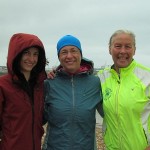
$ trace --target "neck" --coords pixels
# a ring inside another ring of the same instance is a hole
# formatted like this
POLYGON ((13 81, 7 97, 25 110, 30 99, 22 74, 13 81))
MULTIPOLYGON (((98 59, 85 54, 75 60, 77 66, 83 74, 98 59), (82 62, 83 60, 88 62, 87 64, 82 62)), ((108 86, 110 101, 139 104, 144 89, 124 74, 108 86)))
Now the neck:
POLYGON ((114 67, 115 71, 119 74, 120 74, 120 68, 116 67, 114 67))
POLYGON ((70 71, 72 70, 66 70, 64 67, 63 69, 64 71, 72 75, 78 73, 80 70, 80 68, 75 70, 70 71))
POLYGON ((26 80, 28 81, 30 77, 30 73, 23 73, 26 80))
POLYGON ((120 68, 119 68, 114 65, 112 67, 119 75, 120 73, 120 68))

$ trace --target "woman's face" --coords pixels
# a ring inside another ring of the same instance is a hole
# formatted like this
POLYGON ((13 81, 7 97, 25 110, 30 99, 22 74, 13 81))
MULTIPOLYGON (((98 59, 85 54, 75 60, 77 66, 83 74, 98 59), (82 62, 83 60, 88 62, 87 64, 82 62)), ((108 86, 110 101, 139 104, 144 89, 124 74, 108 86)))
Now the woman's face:
POLYGON ((22 56, 21 58, 20 65, 20 69, 22 70, 20 70, 24 75, 29 74, 30 74, 31 70, 35 67, 38 61, 39 52, 38 48, 34 47, 32 47, 24 51, 22 56))
POLYGON ((114 60, 114 65, 117 72, 119 69, 120 68, 124 68, 128 66, 129 66, 133 59, 133 57, 135 53, 135 48, 136 50, 135 46, 134 41, 131 35, 125 33, 121 33, 116 35, 112 38, 112 40, 111 44, 109 48, 109 52, 112 56, 113 62, 114 60))
POLYGON ((65 70, 70 73, 74 73, 78 71, 76 70, 79 70, 81 61, 81 55, 80 51, 77 47, 73 46, 66 46, 62 48, 59 54, 59 60, 64 69, 65 70))

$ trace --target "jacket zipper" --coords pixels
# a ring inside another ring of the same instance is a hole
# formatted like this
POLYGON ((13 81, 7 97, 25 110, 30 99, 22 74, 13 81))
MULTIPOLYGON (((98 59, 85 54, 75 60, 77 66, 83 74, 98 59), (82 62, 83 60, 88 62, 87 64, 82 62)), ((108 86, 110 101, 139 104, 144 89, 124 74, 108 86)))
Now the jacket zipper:
POLYGON ((33 150, 35 150, 35 141, 34 137, 35 139, 34 134, 34 94, 31 98, 30 96, 31 102, 30 100, 32 111, 32 140, 33 146, 33 150))
POLYGON ((35 150, 35 140, 34 137, 35 139, 34 134, 34 104, 32 104, 32 134, 33 146, 33 150, 35 150))
MULTIPOLYGON (((116 99, 115 97, 116 101, 116 112, 118 123, 118 128, 120 126, 120 122, 119 113, 119 95, 118 97, 119 93, 121 81, 120 78, 120 74, 118 74, 117 83, 118 85, 116 95, 116 99)), ((120 133, 120 129, 119 132, 119 141, 120 145, 119 143, 120 149, 122 149, 122 143, 121 145, 122 141, 121 143, 122 139, 121 141, 122 138, 120 133)))
MULTIPOLYGON (((74 90, 74 80, 72 75, 71 79, 72 91, 72 126, 74 126, 74 122, 73 124, 74 120, 74 113, 75 115, 74 111, 75 113, 74 107, 75 103, 74 90)), ((72 141, 71 139, 71 144, 72 150, 73 150, 73 133, 72 133, 71 137, 72 141)), ((73 129, 73 128, 72 127, 72 129, 73 129)), ((72 130, 72 132, 73 132, 73 131, 72 130)))

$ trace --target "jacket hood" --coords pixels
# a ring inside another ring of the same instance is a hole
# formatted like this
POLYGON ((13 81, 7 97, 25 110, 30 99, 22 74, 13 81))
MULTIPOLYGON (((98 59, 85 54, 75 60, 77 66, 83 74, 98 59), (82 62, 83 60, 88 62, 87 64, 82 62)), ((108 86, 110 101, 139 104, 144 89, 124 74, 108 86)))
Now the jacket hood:
MULTIPOLYGON (((78 72, 75 74, 82 74, 80 73, 84 74, 83 73, 89 74, 93 74, 94 70, 94 65, 93 61, 90 60, 86 58, 82 58, 81 61, 80 68, 78 72)), ((64 72, 63 69, 63 68, 60 64, 56 69, 56 71, 57 73, 64 72)))
MULTIPOLYGON (((45 50, 43 44, 40 39, 36 36, 31 34, 21 33, 16 33, 18 34, 14 34, 11 38, 9 44, 8 50, 7 63, 7 67, 8 71, 10 74, 14 74, 13 67, 13 62, 17 55, 24 51, 26 49, 34 46, 39 48, 42 52, 44 55, 44 57, 45 57, 45 50)), ((44 58, 43 62, 44 64, 45 62, 44 66, 46 63, 46 58, 44 58)))

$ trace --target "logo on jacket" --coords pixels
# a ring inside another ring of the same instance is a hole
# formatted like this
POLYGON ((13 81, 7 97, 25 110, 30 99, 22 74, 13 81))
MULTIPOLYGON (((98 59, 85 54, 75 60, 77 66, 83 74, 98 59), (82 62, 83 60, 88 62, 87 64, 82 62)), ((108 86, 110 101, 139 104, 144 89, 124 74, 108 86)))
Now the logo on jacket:
POLYGON ((111 96, 112 90, 110 88, 106 88, 104 95, 104 100, 108 100, 111 96))

